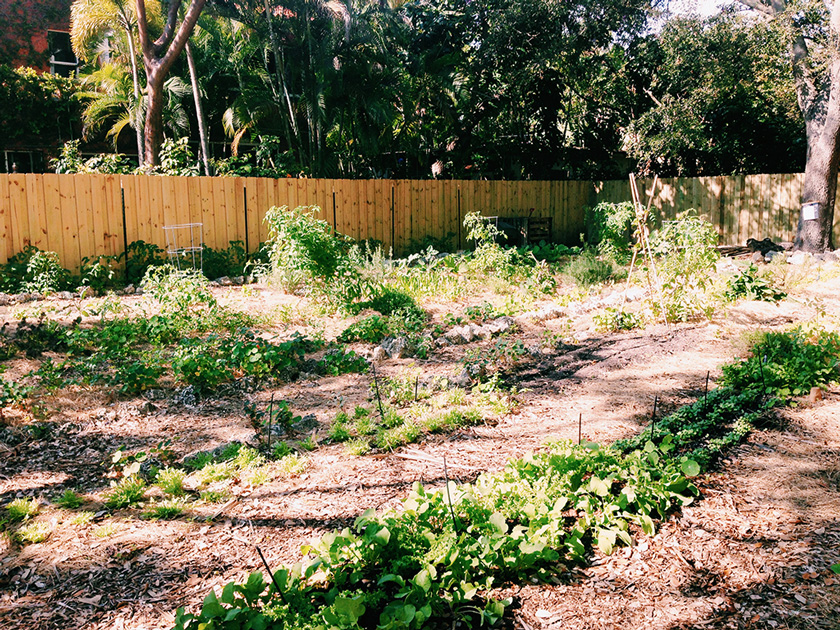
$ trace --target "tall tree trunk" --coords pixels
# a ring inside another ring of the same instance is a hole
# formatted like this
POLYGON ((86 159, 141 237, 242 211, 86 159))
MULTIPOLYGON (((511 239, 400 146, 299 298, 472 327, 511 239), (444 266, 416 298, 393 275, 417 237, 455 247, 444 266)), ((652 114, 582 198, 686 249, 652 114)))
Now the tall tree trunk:
POLYGON ((299 140, 297 126, 291 101, 288 91, 285 78, 285 69, 279 46, 274 32, 271 8, 268 0, 264 0, 266 18, 268 25, 271 44, 275 59, 275 72, 279 88, 283 95, 284 102, 280 108, 282 112, 286 108, 284 114, 287 119, 287 124, 285 130, 288 144, 290 149, 299 152, 299 140))
POLYGON ((185 48, 196 110, 198 124, 201 154, 202 161, 205 175, 210 176, 211 172, 206 122, 197 75, 195 63, 190 44, 187 41, 185 48))
POLYGON ((163 125, 162 116, 164 105, 164 96, 163 85, 172 66, 186 45, 207 0, 192 0, 180 25, 176 30, 177 19, 182 0, 170 0, 166 23, 159 38, 153 42, 149 34, 145 0, 136 0, 138 29, 147 79, 147 93, 148 101, 145 124, 145 165, 154 167, 159 164, 159 152, 163 137, 163 125))
POLYGON ((837 132, 824 128, 819 141, 816 145, 809 148, 805 171, 801 200, 802 204, 795 242, 795 248, 814 253, 821 253, 831 248, 833 220, 840 155, 838 144, 837 132))
POLYGON ((138 166, 142 168, 144 161, 144 141, 143 128, 140 123, 139 116, 141 95, 140 94, 139 74, 137 64, 137 58, 132 31, 129 28, 126 32, 128 41, 130 58, 131 64, 133 88, 137 110, 133 116, 133 125, 135 129, 138 157, 138 166))

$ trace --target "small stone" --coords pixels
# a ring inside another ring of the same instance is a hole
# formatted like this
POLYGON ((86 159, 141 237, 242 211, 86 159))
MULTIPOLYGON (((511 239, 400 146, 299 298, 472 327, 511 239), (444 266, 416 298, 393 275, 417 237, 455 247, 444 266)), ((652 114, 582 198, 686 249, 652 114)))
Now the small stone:
POLYGON ((174 399, 175 402, 189 407, 196 406, 198 398, 196 390, 194 386, 190 385, 176 392, 174 399))
POLYGON ((764 257, 766 262, 771 263, 776 257, 781 258, 783 261, 786 257, 784 252, 774 251, 769 251, 764 257))
POLYGON ((438 347, 445 347, 453 344, 445 337, 440 337, 435 340, 435 345, 438 347))
POLYGON ((395 338, 385 338, 380 345, 388 355, 390 358, 395 359, 403 358, 408 356, 408 343, 406 337, 399 337, 395 338))
POLYGON ((0 306, 5 306, 11 304, 12 304, 13 301, 12 296, 8 295, 9 294, 0 293, 0 306))
POLYGON ((245 284, 245 277, 243 276, 237 276, 232 279, 233 284, 238 286, 241 285, 245 284))
POLYGON ((469 388, 472 384, 472 379, 466 367, 460 374, 454 377, 449 379, 449 383, 450 387, 469 388))
POLYGON ((74 298, 74 294, 71 292, 67 291, 63 291, 56 294, 56 297, 60 299, 66 300, 70 300, 74 298))
POLYGON ((381 346, 377 346, 373 351, 371 359, 373 363, 380 363, 387 358, 387 353, 385 349, 381 346))
POLYGON ((128 284, 123 290, 123 294, 126 295, 131 295, 135 294, 136 290, 136 287, 132 284, 128 284))
POLYGON ((492 335, 498 335, 509 331, 513 327, 515 323, 514 319, 508 316, 502 316, 491 321, 485 324, 484 328, 490 331, 492 335))
POLYGON ((827 262, 837 262, 840 258, 836 252, 828 251, 823 254, 823 260, 827 262))
POLYGON ((751 256, 750 260, 754 263, 763 263, 765 262, 765 258, 763 254, 759 251, 755 251, 751 256))
POLYGON ((470 331, 473 337, 480 339, 488 339, 492 336, 492 332, 488 329, 484 327, 473 324, 469 324, 470 331))
POLYGON ((823 400, 823 390, 819 387, 812 387, 809 394, 809 403, 813 404, 820 400, 823 400))
POLYGON ((638 286, 634 286, 629 288, 625 291, 625 298, 627 301, 634 302, 643 299, 646 294, 646 292, 644 288, 638 286))
POLYGON ((90 298, 94 296, 95 292, 91 287, 87 286, 85 287, 81 287, 78 292, 79 298, 84 299, 90 298))
POLYGON ((802 251, 795 251, 788 259, 788 263, 792 265, 800 265, 804 264, 806 260, 810 257, 810 254, 802 251))
POLYGON ((457 345, 461 345, 472 341, 472 335, 468 326, 455 326, 443 336, 451 343, 457 345))
POLYGON ((224 276, 219 278, 215 281, 221 286, 231 286, 235 283, 231 279, 231 278, 227 276, 224 276))
POLYGON ((153 403, 149 401, 144 402, 146 403, 141 404, 138 410, 141 415, 150 415, 155 413, 159 408, 153 403))

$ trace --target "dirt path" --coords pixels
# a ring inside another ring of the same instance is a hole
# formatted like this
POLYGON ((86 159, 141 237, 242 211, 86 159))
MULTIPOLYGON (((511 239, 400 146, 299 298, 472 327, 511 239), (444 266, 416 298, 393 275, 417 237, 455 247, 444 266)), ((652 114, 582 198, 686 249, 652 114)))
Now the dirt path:
MULTIPOLYGON (((560 334, 568 323, 557 319, 523 327, 522 342, 535 350, 519 369, 520 407, 496 424, 476 427, 381 455, 349 458, 338 444, 317 449, 305 474, 255 487, 239 486, 231 502, 197 508, 176 521, 141 521, 134 510, 106 519, 100 504, 90 502, 82 508, 98 512, 93 524, 71 525, 67 511, 45 510, 57 527, 48 542, 19 548, 0 541, 0 628, 169 628, 177 606, 196 607, 210 589, 263 568, 252 543, 259 544, 272 567, 298 559, 300 546, 329 529, 348 524, 365 509, 397 505, 413 482, 442 483, 444 455, 452 477, 467 481, 555 438, 576 440, 581 416, 584 437, 605 442, 634 432, 649 421, 655 396, 661 414, 701 395, 708 372, 714 380, 720 366, 740 351, 743 332, 810 320, 821 312, 840 313, 840 280, 828 278, 779 305, 743 303, 711 322, 609 335, 586 334, 584 321, 575 342, 540 350, 547 331, 560 334)), ((840 628, 840 576, 832 577, 827 567, 840 560, 840 390, 832 389, 819 402, 782 410, 722 464, 721 471, 701 480, 702 499, 663 525, 656 538, 639 537, 637 546, 595 559, 591 567, 570 569, 557 584, 513 586, 515 626, 523 628, 840 628)), ((16 442, 14 429, 5 429, 0 447, 0 498, 53 495, 71 485, 101 497, 109 455, 118 447, 145 448, 170 437, 180 455, 234 440, 253 441, 254 431, 244 411, 246 402, 266 402, 272 391, 240 392, 187 407, 169 400, 114 402, 82 390, 50 403, 59 409, 51 436, 16 442)), ((350 408, 368 398, 370 377, 353 375, 287 384, 273 392, 300 414, 312 414, 322 428, 342 406, 350 408)), ((427 376, 455 373, 460 350, 448 350, 418 364, 427 376)), ((389 361, 380 368, 387 375, 410 361, 389 361)))

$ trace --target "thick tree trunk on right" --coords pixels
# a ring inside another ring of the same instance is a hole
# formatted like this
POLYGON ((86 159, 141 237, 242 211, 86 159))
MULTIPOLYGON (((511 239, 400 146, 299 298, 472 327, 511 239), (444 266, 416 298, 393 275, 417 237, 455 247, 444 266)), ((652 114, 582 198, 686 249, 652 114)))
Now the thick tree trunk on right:
POLYGON ((832 227, 838 176, 838 157, 836 133, 832 138, 821 138, 821 142, 810 150, 806 165, 801 201, 803 205, 799 219, 794 249, 815 253, 821 253, 831 248, 832 227))

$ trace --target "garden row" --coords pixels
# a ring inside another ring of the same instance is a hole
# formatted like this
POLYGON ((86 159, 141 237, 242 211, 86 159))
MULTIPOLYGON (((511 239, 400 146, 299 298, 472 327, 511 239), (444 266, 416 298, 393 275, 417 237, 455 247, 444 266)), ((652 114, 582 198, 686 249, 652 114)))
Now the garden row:
POLYGON ((550 580, 570 563, 584 561, 595 547, 608 555, 618 543, 630 545, 635 532, 653 535, 656 520, 691 502, 698 490, 689 479, 710 468, 721 452, 744 439, 758 417, 794 395, 839 379, 840 335, 800 328, 787 333, 766 333, 755 344, 750 358, 727 365, 720 386, 701 399, 664 418, 638 436, 609 447, 591 443, 550 445, 545 451, 509 462, 502 472, 482 475, 472 484, 459 485, 448 481, 444 490, 430 491, 417 484, 400 509, 379 514, 369 511, 358 518, 353 527, 326 534, 319 541, 302 549, 303 560, 266 578, 257 571, 244 584, 228 583, 221 592, 208 594, 200 611, 192 615, 179 608, 175 622, 178 630, 266 628, 380 628, 396 629, 452 626, 458 619, 472 626, 489 626, 500 620, 511 602, 494 597, 497 588, 522 579, 550 580))

